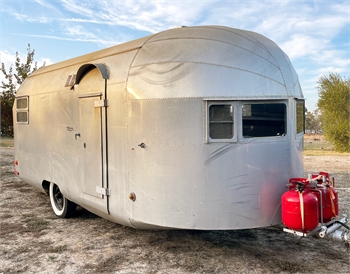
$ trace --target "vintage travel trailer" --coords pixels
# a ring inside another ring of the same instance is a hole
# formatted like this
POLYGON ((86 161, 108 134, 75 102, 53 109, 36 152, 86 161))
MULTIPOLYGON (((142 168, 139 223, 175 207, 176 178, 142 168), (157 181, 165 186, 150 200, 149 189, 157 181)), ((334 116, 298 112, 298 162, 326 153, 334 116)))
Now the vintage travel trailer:
POLYGON ((176 28, 42 68, 30 75, 19 88, 13 110, 15 137, 15 173, 25 182, 49 194, 54 213, 60 217, 70 217, 74 211, 76 204, 102 217, 121 224, 138 228, 168 228, 214 230, 255 228, 281 224, 281 197, 290 178, 304 176, 303 161, 304 100, 297 75, 287 55, 271 40, 255 32, 219 26, 201 26, 176 28))

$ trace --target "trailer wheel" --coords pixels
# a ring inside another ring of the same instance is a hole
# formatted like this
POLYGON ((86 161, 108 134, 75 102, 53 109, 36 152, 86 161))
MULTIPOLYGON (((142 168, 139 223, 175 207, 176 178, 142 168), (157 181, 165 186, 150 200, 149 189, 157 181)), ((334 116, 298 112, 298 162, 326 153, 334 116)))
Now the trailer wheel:
POLYGON ((49 195, 50 197, 50 202, 55 215, 61 218, 67 218, 73 215, 76 209, 76 204, 68 200, 61 192, 58 186, 50 181, 49 195))

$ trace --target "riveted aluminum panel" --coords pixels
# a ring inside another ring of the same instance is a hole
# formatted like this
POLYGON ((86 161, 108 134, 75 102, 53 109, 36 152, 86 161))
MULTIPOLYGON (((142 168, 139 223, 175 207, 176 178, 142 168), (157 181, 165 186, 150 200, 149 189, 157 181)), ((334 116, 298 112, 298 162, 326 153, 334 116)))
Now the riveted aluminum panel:
POLYGON ((182 98, 210 96, 224 97, 229 96, 234 98, 243 97, 253 98, 270 97, 294 97, 298 98, 302 97, 295 72, 287 56, 274 42, 259 34, 247 31, 216 27, 191 27, 171 30, 152 36, 139 51, 132 65, 127 87, 141 98, 182 98), (165 92, 170 87, 172 92, 165 92), (151 92, 149 86, 153 87, 151 92))
POLYGON ((226 67, 188 62, 189 63, 174 63, 154 64, 135 68, 131 70, 127 89, 140 98, 146 99, 177 98, 228 97, 229 98, 287 98, 285 86, 278 82, 254 73, 248 73, 242 70, 238 70, 226 67))
MULTIPOLYGON (((206 111, 202 99, 163 99, 159 100, 132 100, 129 104, 129 121, 133 126, 128 128, 130 145, 133 149, 129 150, 129 191, 136 194, 136 202, 130 202, 130 215, 132 225, 141 228, 151 228, 153 224, 162 227, 173 227, 191 229, 233 229, 252 228, 277 224, 281 221, 279 208, 280 198, 285 189, 285 184, 292 175, 302 171, 302 162, 291 162, 291 151, 290 136, 280 137, 245 139, 241 136, 237 142, 225 143, 204 143, 202 139, 205 125, 200 123, 206 111), (144 142, 144 148, 137 145, 144 142)), ((242 134, 238 124, 237 131, 242 134)))

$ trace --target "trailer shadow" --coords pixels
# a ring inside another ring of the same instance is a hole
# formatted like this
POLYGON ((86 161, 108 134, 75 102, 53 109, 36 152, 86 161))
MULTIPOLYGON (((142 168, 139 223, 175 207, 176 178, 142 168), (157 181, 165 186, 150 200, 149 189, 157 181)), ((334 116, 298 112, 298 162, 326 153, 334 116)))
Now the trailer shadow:
POLYGON ((98 216, 83 208, 79 206, 77 206, 76 211, 74 214, 71 218, 76 219, 95 219, 102 218, 98 216))

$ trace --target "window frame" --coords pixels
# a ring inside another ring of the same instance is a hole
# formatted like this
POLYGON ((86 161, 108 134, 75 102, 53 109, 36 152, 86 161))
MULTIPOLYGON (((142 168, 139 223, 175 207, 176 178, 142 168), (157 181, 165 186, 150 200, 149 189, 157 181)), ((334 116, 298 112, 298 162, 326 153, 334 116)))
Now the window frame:
POLYGON ((16 97, 16 102, 15 100, 16 108, 16 123, 19 124, 29 124, 29 96, 22 96, 20 97, 16 97), (26 99, 27 101, 26 107, 22 108, 18 108, 18 104, 19 100, 23 100, 21 99, 26 99), (27 117, 26 121, 18 121, 18 114, 20 113, 26 113, 27 117))
POLYGON ((206 143, 228 143, 237 142, 238 138, 236 137, 238 136, 237 131, 237 109, 238 105, 237 101, 227 100, 222 100, 218 101, 214 100, 206 100, 206 105, 205 103, 206 112, 205 110, 206 116, 206 134, 205 139, 206 143), (214 105, 229 105, 233 108, 232 113, 233 114, 232 125, 233 134, 232 138, 228 139, 214 139, 210 137, 210 116, 209 118, 210 112, 210 107, 214 105))

